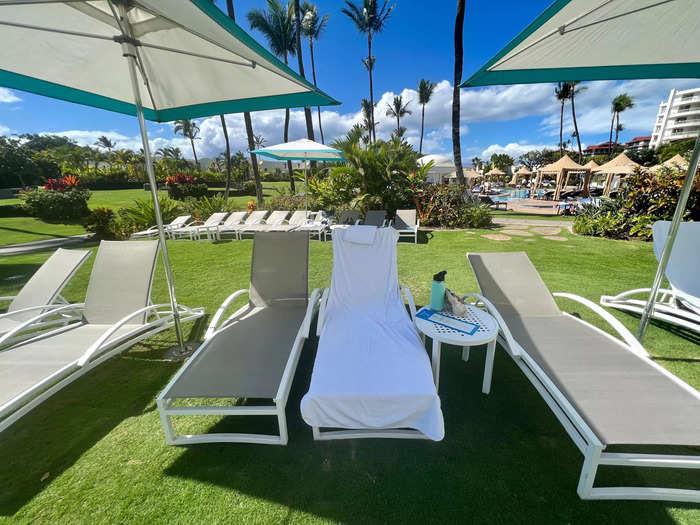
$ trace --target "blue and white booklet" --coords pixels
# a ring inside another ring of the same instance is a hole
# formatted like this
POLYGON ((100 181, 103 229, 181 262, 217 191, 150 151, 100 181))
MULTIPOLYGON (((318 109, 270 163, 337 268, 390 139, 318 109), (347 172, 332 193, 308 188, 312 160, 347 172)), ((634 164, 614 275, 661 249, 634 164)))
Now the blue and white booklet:
POLYGON ((473 335, 479 329, 479 325, 451 315, 441 312, 436 312, 431 309, 426 308, 418 312, 417 317, 431 322, 438 325, 443 326, 468 335, 473 335))

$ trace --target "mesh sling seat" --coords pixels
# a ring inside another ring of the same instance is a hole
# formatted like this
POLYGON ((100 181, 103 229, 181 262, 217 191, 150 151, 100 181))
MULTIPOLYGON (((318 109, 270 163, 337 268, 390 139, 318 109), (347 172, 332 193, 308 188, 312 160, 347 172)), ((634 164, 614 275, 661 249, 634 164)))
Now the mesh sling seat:
MULTIPOLYGON (((158 249, 158 241, 102 241, 95 259, 84 303, 64 305, 44 314, 47 317, 59 311, 80 314, 83 321, 72 325, 63 330, 34 337, 0 352, 0 432, 50 396, 99 364, 143 339, 172 326, 173 314, 169 304, 151 304, 150 292, 158 249)), ((204 313, 202 309, 191 309, 180 305, 181 320, 186 321, 201 317, 204 313)))
POLYGON ((311 322, 317 308, 320 290, 315 290, 308 299, 308 261, 309 245, 308 234, 299 232, 265 232, 256 234, 254 241, 249 290, 240 290, 232 294, 224 301, 212 320, 203 343, 176 374, 156 400, 167 443, 175 445, 214 442, 242 442, 285 445, 288 439, 285 409, 293 378, 304 341, 308 337, 311 322), (192 435, 177 435, 172 424, 172 416, 199 416, 204 415, 223 415, 276 416, 279 424, 279 434, 215 433, 192 435), (229 403, 224 406, 182 406, 182 400, 204 399, 226 399, 229 403), (220 321, 230 304, 243 294, 248 294, 249 302, 225 320, 220 321), (230 401, 241 398, 273 400, 265 405, 237 405, 230 401))
POLYGON ((700 446, 700 393, 653 361, 635 338, 616 318, 591 301, 572 294, 550 293, 526 254, 519 252, 467 254, 482 294, 473 296, 489 306, 501 326, 499 341, 547 403, 585 457, 577 491, 581 499, 652 499, 700 502, 700 490, 644 487, 593 487, 598 465, 686 468, 700 468, 700 455, 644 454, 643 448, 653 444, 662 448, 700 446), (561 312, 552 295, 576 301, 598 313, 621 336, 621 340, 571 315, 561 312), (640 453, 605 451, 608 446, 623 446, 640 453))
MULTIPOLYGON (((444 437, 443 417, 428 356, 412 319, 406 311, 399 286, 396 251, 398 233, 393 229, 368 226, 334 226, 333 231, 333 267, 331 285, 322 296, 318 324, 319 342, 309 390, 300 402, 303 419, 312 427, 315 439, 336 439, 369 437, 390 438, 426 438, 438 441, 444 437)), ((404 288, 413 317, 416 311, 409 291, 404 288)))
POLYGON ((90 255, 90 251, 82 250, 68 250, 60 248, 54 252, 23 286, 16 296, 6 296, 0 297, 0 301, 10 301, 7 312, 0 315, 0 347, 14 344, 24 339, 36 336, 39 331, 43 331, 76 321, 80 318, 68 312, 60 313, 52 318, 43 316, 44 313, 67 303, 61 295, 61 291, 90 255))
POLYGON ((251 212, 245 220, 237 224, 228 225, 219 227, 217 231, 217 238, 221 239, 223 235, 229 234, 233 237, 240 239, 240 232, 245 229, 261 223, 263 222, 268 213, 266 210, 257 210, 252 212, 251 212))
MULTIPOLYGON (((175 230, 186 226, 192 215, 183 215, 175 218, 168 224, 163 227, 168 234, 171 230, 175 230)), ((130 237, 132 239, 153 238, 158 236, 158 228, 156 224, 145 230, 133 233, 130 237)))
POLYGON ((420 225, 420 221, 417 216, 417 211, 414 209, 408 209, 404 210, 396 210, 396 214, 395 218, 391 224, 397 231, 400 237, 412 237, 414 244, 417 244, 418 233, 420 225))
POLYGON ((194 223, 174 229, 170 229, 168 232, 172 239, 187 237, 191 240, 200 240, 202 232, 206 233, 208 238, 211 238, 211 233, 215 227, 222 224, 229 212, 215 212, 207 220, 202 223, 194 223))
POLYGON ((267 231, 293 231, 306 224, 308 217, 309 212, 302 210, 294 211, 289 219, 270 226, 268 227, 267 231))
POLYGON ((283 225, 289 215, 289 211, 278 211, 272 211, 267 218, 255 224, 243 226, 238 232, 239 238, 246 234, 254 235, 255 233, 260 232, 272 231, 277 226, 283 225))
POLYGON ((379 227, 383 227, 387 225, 386 217, 387 219, 387 214, 386 210, 368 210, 364 219, 363 224, 373 226, 379 227))
MULTIPOLYGON (((670 289, 660 289, 656 298, 652 317, 656 319, 700 333, 700 273, 698 269, 700 258, 700 222, 684 222, 680 225, 665 273, 670 285, 670 289)), ((626 291, 614 296, 602 295, 599 302, 604 306, 641 314, 644 309, 650 293, 650 287, 626 291)), ((671 224, 670 221, 656 221, 653 226, 653 242, 655 257, 659 258, 663 250, 671 224)))

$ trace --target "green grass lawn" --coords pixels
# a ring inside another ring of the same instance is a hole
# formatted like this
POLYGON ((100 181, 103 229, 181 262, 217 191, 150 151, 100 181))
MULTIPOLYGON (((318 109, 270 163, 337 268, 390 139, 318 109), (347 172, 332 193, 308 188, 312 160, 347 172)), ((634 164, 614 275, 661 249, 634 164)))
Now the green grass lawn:
MULTIPOLYGON (((214 444, 177 447, 165 446, 154 399, 180 365, 161 360, 164 350, 175 342, 172 332, 160 335, 107 362, 61 391, 0 435, 0 522, 103 523, 423 523, 700 524, 699 506, 651 502, 583 502, 575 493, 582 462, 581 454, 528 381, 502 350, 497 351, 491 395, 481 394, 484 353, 475 349, 469 362, 462 362, 458 349, 444 349, 440 387, 447 436, 440 442, 404 440, 358 440, 315 442, 299 414, 299 400, 308 387, 317 339, 310 339, 304 349, 287 408, 290 439, 287 447, 245 444, 214 444)), ((464 255, 469 251, 526 251, 552 291, 569 291, 597 301, 600 295, 650 285, 656 265, 650 244, 578 237, 562 231, 565 243, 534 236, 499 242, 484 239, 485 231, 437 231, 427 244, 401 244, 398 248, 400 281, 409 285, 418 303, 427 303, 432 273, 445 268, 449 287, 462 293, 478 290, 464 255)), ((190 306, 205 306, 210 316, 230 292, 247 287, 252 241, 216 244, 185 242, 170 243, 179 301, 190 306)), ((653 323, 644 342, 656 360, 695 387, 700 388, 700 360, 697 341, 653 323)), ((699 470, 674 473, 624 470, 609 467, 601 469, 597 483, 667 483, 696 490, 700 485, 699 470)), ((0 296, 16 291, 49 254, 4 257, 0 265, 0 296)), ((256 432, 276 432, 274 419, 205 418, 178 429, 256 432)), ((311 243, 310 288, 329 285, 332 262, 331 243, 311 243)), ((89 260, 66 289, 66 296, 73 301, 83 300, 91 264, 89 260)), ((584 308, 562 299, 561 307, 601 326, 584 308)), ((153 290, 155 302, 168 298, 160 267, 153 290)), ((634 330, 638 318, 614 312, 625 325, 634 330)))
MULTIPOLYGON (((30 217, 0 217, 0 246, 14 244, 85 233, 85 229, 79 224, 46 223, 38 219, 30 217)), ((93 191, 88 204, 90 208, 108 207, 116 210, 120 208, 130 206, 136 199, 150 199, 150 193, 141 189, 128 189, 126 190, 103 190, 93 191)), ((287 191, 290 183, 284 182, 264 182, 263 186, 265 198, 273 197, 277 188, 281 191, 287 191)), ((231 198, 236 208, 241 210, 245 209, 248 201, 255 200, 255 196, 237 196, 231 198)), ((0 206, 20 203, 20 199, 5 199, 0 201, 0 206)), ((303 183, 297 183, 297 191, 302 191, 303 183)), ((159 192, 165 196, 166 191, 159 192)))

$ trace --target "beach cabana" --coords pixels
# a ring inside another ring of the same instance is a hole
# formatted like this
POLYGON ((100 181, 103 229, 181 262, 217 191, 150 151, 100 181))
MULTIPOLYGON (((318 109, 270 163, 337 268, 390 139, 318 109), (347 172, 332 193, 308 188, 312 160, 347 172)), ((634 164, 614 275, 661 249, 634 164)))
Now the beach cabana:
POLYGON ((608 197, 612 190, 613 186, 619 187, 619 180, 624 176, 632 174, 637 169, 642 166, 630 159, 623 152, 613 159, 595 170, 595 174, 607 175, 605 186, 603 194, 608 197))
POLYGON ((160 211, 146 120, 164 122, 238 112, 337 104, 335 100, 319 90, 281 62, 246 33, 209 0, 194 0, 174 2, 166 0, 28 1, 3 1, 0 6, 0 86, 11 88, 138 117, 146 169, 153 198, 158 234, 179 345, 184 345, 166 240, 166 233, 160 211))
POLYGON ((514 186, 517 185, 518 178, 521 177, 528 177, 528 178, 532 176, 533 172, 523 165, 514 173, 512 179, 511 178, 510 184, 514 186))
POLYGON ((492 178, 493 177, 498 181, 500 176, 501 178, 507 174, 498 168, 494 167, 484 175, 488 178, 492 178))
POLYGON ((596 169, 600 167, 595 161, 591 160, 583 166, 589 170, 585 175, 583 184, 582 197, 590 197, 590 183, 592 176, 596 169))
POLYGON ((538 186, 541 181, 541 175, 546 174, 552 174, 556 175, 556 187, 554 196, 554 200, 558 200, 562 189, 568 181, 570 173, 586 173, 590 170, 572 160, 568 155, 564 155, 561 159, 544 167, 539 169, 540 176, 538 182, 538 186))
POLYGON ((654 166, 649 169, 651 173, 656 173, 660 171, 664 168, 680 171, 687 171, 688 167, 688 161, 683 158, 679 153, 673 157, 660 164, 654 166))

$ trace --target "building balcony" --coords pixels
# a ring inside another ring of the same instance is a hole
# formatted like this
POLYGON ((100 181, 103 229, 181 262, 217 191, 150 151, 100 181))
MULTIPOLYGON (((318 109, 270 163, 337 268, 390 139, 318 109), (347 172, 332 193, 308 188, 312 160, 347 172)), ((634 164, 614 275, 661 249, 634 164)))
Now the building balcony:
POLYGON ((675 121, 667 125, 672 128, 685 127, 697 127, 700 123, 700 118, 691 118, 693 119, 688 119, 684 121, 675 121))

